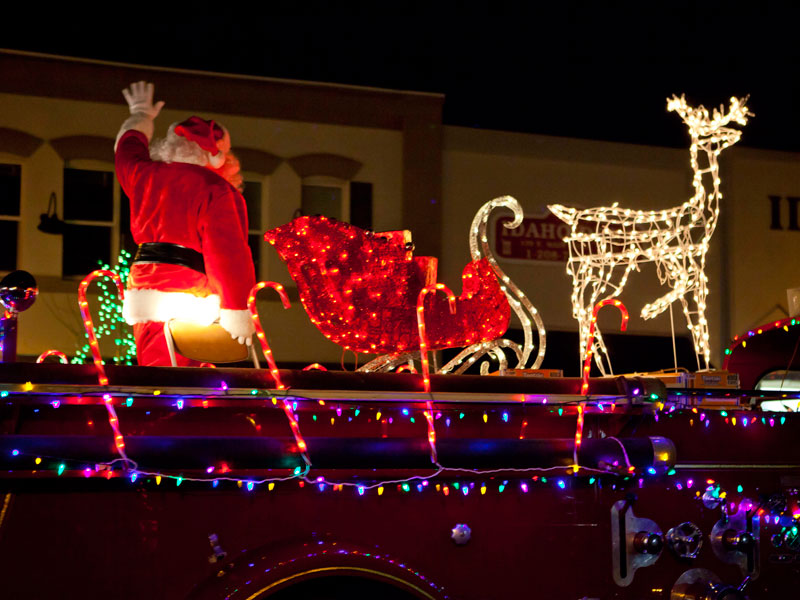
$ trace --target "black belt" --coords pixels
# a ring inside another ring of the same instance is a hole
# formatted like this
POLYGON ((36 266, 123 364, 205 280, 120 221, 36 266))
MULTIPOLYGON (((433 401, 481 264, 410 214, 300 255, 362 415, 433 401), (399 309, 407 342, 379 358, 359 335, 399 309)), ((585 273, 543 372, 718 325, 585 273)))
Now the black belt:
POLYGON ((169 264, 187 267, 205 275, 205 269, 203 255, 195 250, 177 244, 167 243, 144 243, 139 245, 133 260, 132 264, 141 263, 160 263, 169 264))

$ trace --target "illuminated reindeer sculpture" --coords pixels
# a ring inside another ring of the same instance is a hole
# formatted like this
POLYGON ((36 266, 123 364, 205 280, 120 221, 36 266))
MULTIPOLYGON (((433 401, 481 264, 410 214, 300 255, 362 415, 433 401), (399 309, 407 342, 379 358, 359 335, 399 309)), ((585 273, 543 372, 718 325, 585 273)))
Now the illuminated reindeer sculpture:
MULTIPOLYGON (((718 155, 740 139, 741 131, 728 126, 733 122, 744 125, 750 115, 743 100, 731 98, 729 111, 713 110, 712 117, 704 106, 688 107, 684 96, 668 98, 667 110, 676 112, 688 127, 691 139, 690 156, 693 178, 694 196, 679 206, 659 211, 625 210, 617 205, 580 210, 551 204, 549 209, 572 228, 567 238, 570 255, 566 270, 573 280, 573 316, 578 320, 581 358, 586 354, 593 309, 597 302, 620 295, 631 272, 644 262, 655 262, 660 283, 669 286, 671 291, 641 309, 642 318, 651 319, 668 309, 675 300, 680 300, 693 340, 699 368, 702 354, 704 367, 708 368, 710 357, 708 326, 705 314, 708 290, 705 272, 706 254, 719 216, 720 182, 718 155)), ((600 331, 595 330, 595 361, 602 374, 606 372, 602 356, 611 366, 600 331)))

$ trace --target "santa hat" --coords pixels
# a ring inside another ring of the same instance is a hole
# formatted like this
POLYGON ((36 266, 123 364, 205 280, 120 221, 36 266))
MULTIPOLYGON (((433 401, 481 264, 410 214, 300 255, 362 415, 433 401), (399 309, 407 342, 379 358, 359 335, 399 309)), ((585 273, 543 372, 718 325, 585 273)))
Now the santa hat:
POLYGON ((196 116, 193 116, 176 125, 173 133, 197 144, 204 150, 209 153, 209 163, 214 168, 220 168, 225 160, 225 154, 230 148, 230 137, 226 129, 212 119, 208 121, 196 116))

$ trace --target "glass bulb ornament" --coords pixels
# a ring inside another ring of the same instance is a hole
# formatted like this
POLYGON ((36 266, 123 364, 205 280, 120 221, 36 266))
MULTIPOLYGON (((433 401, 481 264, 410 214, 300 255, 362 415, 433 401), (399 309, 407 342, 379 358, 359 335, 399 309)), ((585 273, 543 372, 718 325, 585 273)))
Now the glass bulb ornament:
POLYGON ((466 524, 456 524, 451 531, 451 538, 456 545, 465 545, 470 541, 471 537, 471 531, 470 527, 466 524))

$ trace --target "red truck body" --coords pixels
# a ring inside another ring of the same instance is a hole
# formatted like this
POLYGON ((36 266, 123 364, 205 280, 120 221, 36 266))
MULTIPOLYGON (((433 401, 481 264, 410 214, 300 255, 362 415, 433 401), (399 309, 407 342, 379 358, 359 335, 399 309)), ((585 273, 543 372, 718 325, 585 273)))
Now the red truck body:
POLYGON ((800 420, 796 414, 767 414, 750 405, 752 394, 736 390, 669 390, 657 379, 624 377, 592 379, 576 473, 574 447, 580 380, 517 377, 433 376, 432 383, 439 471, 431 460, 420 375, 281 371, 288 393, 276 392, 268 370, 108 367, 109 388, 97 387, 92 365, 0 364, 2 387, 0 558, 3 598, 351 598, 355 597, 484 599, 509 597, 562 598, 792 598, 800 582, 800 544, 790 531, 800 515, 800 420), (102 394, 111 394, 130 463, 118 459, 102 394), (286 397, 303 438, 293 436, 283 404, 286 397), (306 473, 298 439, 305 441, 312 468, 306 473), (656 545, 641 553, 643 538, 656 545), (748 578, 743 592, 732 591, 748 578))

